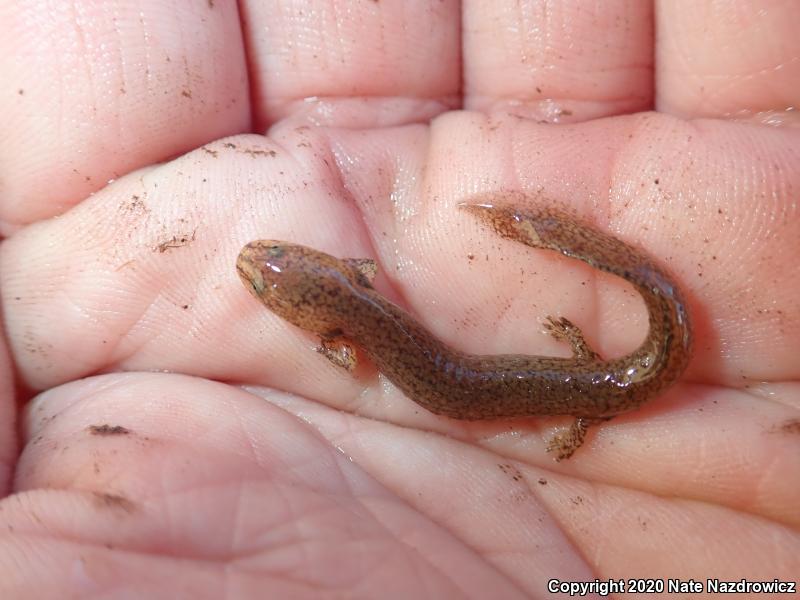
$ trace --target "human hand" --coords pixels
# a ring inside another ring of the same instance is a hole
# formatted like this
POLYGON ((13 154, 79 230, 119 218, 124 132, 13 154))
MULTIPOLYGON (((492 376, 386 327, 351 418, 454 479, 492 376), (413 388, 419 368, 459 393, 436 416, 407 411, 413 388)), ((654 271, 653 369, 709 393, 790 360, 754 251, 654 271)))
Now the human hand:
POLYGON ((800 481, 799 290, 795 263, 800 248, 798 131, 785 107, 798 105, 797 6, 714 5, 699 13, 679 3, 661 3, 654 28, 648 3, 606 3, 594 13, 583 4, 361 3, 236 4, 217 1, 188 6, 91 4, 2 8, 4 105, 0 217, 6 238, 0 246, 0 298, 6 335, 0 357, 3 483, 0 598, 134 593, 142 597, 365 596, 545 596, 548 581, 649 577, 786 580, 800 571, 800 481), (511 189, 568 204, 600 227, 645 249, 674 274, 688 295, 697 339, 694 359, 682 382, 646 406, 599 428, 571 460, 556 464, 543 448, 565 418, 467 424, 435 417, 408 400, 366 366, 353 378, 313 351, 316 341, 262 309, 239 283, 233 266, 239 247, 255 238, 287 239, 342 256, 375 257, 381 266, 376 286, 450 344, 478 353, 567 354, 541 331, 545 315, 567 316, 581 326, 604 357, 626 353, 644 336, 645 310, 631 289, 578 264, 501 241, 453 209, 468 194, 511 189))

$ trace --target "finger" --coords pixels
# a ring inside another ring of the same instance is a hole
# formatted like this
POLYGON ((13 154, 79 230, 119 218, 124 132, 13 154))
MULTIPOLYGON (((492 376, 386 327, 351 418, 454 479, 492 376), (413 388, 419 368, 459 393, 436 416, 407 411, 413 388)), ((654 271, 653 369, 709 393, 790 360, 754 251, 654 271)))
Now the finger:
POLYGON ((797 35, 797 26, 800 21, 800 5, 796 2, 733 0, 722 3, 669 2, 657 2, 657 105, 659 110, 687 117, 718 117, 755 118, 762 122, 778 123, 798 121, 791 111, 800 104, 800 40, 797 35))
POLYGON ((3 166, 0 230, 10 231, 16 226, 61 213, 113 179, 142 166, 158 162, 218 137, 244 130, 249 124, 246 68, 235 2, 169 4, 147 0, 135 3, 109 3, 86 0, 73 3, 2 3, 0 18, 5 35, 0 36, 0 78, 4 83, 0 106, 4 118, 0 127, 0 162, 3 166))
POLYGON ((464 48, 465 106, 484 112, 496 108, 527 118, 549 122, 572 122, 644 110, 652 106, 653 51, 652 44, 652 5, 648 2, 621 0, 592 4, 579 1, 563 2, 520 2, 516 3, 468 1, 464 3, 464 48))
POLYGON ((358 594, 412 597, 432 592, 438 597, 462 596, 467 590, 480 596, 498 592, 504 597, 519 597, 516 585, 448 531, 380 485, 306 423, 244 391, 217 383, 175 375, 133 373, 89 379, 49 391, 32 403, 26 423, 26 444, 17 473, 17 493, 0 503, 4 526, 0 531, 0 565, 6 565, 0 584, 4 597, 27 597, 34 588, 38 597, 59 597, 136 590, 136 595, 176 597, 191 589, 196 597, 273 595, 286 598, 327 590, 358 589, 358 594), (35 551, 37 561, 23 559, 35 551))
POLYGON ((460 82, 459 3, 453 0, 440 1, 420 0, 393 2, 361 2, 315 0, 299 5, 276 2, 242 2, 245 30, 252 62, 252 82, 257 131, 284 117, 301 115, 315 123, 355 127, 384 126, 427 120, 457 103, 460 82))

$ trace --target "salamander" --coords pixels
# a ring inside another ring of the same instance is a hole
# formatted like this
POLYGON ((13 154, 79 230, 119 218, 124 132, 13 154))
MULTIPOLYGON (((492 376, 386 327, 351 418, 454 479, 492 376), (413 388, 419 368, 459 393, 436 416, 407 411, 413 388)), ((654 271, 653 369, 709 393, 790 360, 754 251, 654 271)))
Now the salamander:
POLYGON ((565 318, 546 317, 545 327, 550 335, 571 345, 572 358, 509 354, 478 355, 462 352, 437 339, 407 312, 378 293, 372 286, 377 264, 369 259, 340 259, 308 247, 275 240, 258 240, 245 245, 238 256, 237 270, 246 288, 270 310, 297 327, 318 334, 323 344, 317 349, 337 365, 353 369, 357 355, 349 344, 357 344, 380 371, 409 398, 433 413, 457 419, 474 420, 568 414, 576 418, 567 433, 555 436, 546 447, 561 459, 569 457, 583 442, 588 426, 638 407, 673 384, 684 371, 691 357, 692 333, 685 300, 672 278, 644 252, 553 207, 516 207, 477 202, 459 204, 460 209, 481 221, 503 237, 536 248, 552 250, 628 280, 643 297, 649 316, 649 330, 642 344, 628 355, 605 361, 586 342, 580 328, 565 318))

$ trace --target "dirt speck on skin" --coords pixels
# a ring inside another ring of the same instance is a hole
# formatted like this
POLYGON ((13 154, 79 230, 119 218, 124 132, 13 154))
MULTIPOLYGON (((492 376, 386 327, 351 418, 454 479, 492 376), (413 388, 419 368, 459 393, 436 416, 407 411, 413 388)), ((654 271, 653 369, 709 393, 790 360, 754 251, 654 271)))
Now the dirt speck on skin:
POLYGON ((128 435, 133 432, 129 429, 119 425, 101 424, 103 425, 91 425, 87 427, 87 431, 92 435, 104 436, 123 435, 128 435))
POLYGON ((96 505, 102 508, 119 509, 127 513, 135 512, 136 506, 132 501, 121 495, 115 494, 97 492, 93 492, 93 497, 96 505))
POLYGON ((163 253, 171 249, 182 247, 194 242, 196 238, 196 229, 190 234, 185 234, 175 235, 168 239, 159 243, 154 249, 160 253, 163 253))
POLYGON ((538 479, 538 483, 541 485, 547 485, 548 481, 546 478, 543 477, 538 479))
POLYGON ((513 481, 522 481, 523 477, 522 473, 515 467, 510 464, 506 463, 507 464, 499 464, 497 465, 500 470, 507 475, 509 475, 513 481))
POLYGON ((121 212, 126 212, 138 215, 147 215, 150 211, 143 196, 138 194, 132 194, 130 197, 122 201, 119 208, 121 212))
POLYGON ((243 149, 242 152, 249 155, 253 157, 259 157, 261 156, 276 157, 278 153, 274 150, 249 149, 248 149, 243 149))
POLYGON ((116 273, 117 272, 136 264, 136 260, 129 260, 115 268, 116 273))
MULTIPOLYGON (((269 149, 253 148, 241 147, 231 142, 223 143, 223 148, 235 150, 240 153, 248 155, 254 158, 257 157, 267 157, 274 158, 278 154, 276 150, 269 149)), ((209 150, 204 147, 203 149, 208 153, 212 153, 216 158, 217 154, 216 151, 209 150)))

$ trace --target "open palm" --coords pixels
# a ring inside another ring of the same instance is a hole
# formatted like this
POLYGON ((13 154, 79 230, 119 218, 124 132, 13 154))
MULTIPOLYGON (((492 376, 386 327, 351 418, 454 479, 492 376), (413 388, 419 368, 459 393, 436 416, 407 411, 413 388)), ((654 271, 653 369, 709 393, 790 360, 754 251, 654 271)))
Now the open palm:
POLYGON ((215 2, 6 4, 0 8, 3 123, 0 127, 0 296, 5 336, 0 342, 0 469, 6 497, 0 504, 0 598, 120 595, 155 598, 282 597, 536 597, 549 595, 548 582, 643 578, 791 580, 800 570, 800 278, 796 277, 800 243, 800 136, 790 107, 800 104, 798 5, 664 3, 657 11, 645 2, 297 2, 215 2), (409 400, 365 363, 354 376, 326 362, 310 336, 264 310, 240 284, 234 266, 239 248, 255 238, 284 239, 344 257, 373 257, 379 262, 376 288, 414 314, 441 339, 468 352, 568 355, 568 349, 541 332, 545 316, 565 316, 580 326, 602 356, 618 356, 634 348, 646 332, 645 306, 631 288, 579 263, 500 240, 454 207, 468 195, 508 190, 567 205, 598 227, 644 249, 673 273, 689 298, 696 338, 694 358, 682 381, 647 406, 595 429, 573 459, 556 464, 543 448, 566 418, 464 423, 432 415, 409 400))

